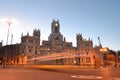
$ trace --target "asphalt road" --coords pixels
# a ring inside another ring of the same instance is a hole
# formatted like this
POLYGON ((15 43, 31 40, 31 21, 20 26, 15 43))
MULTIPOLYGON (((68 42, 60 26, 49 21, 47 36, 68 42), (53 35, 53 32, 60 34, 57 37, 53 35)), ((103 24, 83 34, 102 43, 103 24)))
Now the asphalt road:
POLYGON ((1 79, 0 80, 72 80, 69 74, 56 72, 45 71, 29 69, 0 69, 0 77, 1 79))
POLYGON ((76 69, 60 70, 62 71, 58 70, 52 70, 54 71, 50 70, 49 71, 34 69, 29 69, 13 68, 8 68, 4 69, 0 68, 0 78, 1 78, 0 80, 120 80, 120 68, 110 68, 94 69, 76 69))

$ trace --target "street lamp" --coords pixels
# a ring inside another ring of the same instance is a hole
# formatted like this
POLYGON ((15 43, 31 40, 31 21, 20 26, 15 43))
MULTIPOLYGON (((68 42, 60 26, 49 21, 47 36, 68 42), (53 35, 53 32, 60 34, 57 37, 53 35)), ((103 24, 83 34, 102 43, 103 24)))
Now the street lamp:
POLYGON ((4 63, 3 68, 5 68, 6 56, 7 55, 6 52, 8 52, 7 49, 8 42, 9 34, 9 30, 11 25, 14 24, 18 24, 18 23, 14 18, 10 19, 6 18, 2 18, 0 21, 3 23, 8 25, 7 40, 6 43, 6 50, 4 58, 4 63))
POLYGON ((10 19, 6 18, 2 18, 1 21, 3 23, 8 25, 8 27, 7 38, 6 45, 8 45, 9 32, 10 26, 13 24, 18 24, 17 20, 13 19, 15 18, 10 19))

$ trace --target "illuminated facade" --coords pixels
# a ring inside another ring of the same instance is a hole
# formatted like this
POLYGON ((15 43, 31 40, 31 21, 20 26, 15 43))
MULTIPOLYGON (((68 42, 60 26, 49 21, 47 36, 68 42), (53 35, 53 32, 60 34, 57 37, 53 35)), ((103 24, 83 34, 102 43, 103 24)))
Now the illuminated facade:
POLYGON ((34 31, 33 29, 33 36, 30 36, 28 32, 27 35, 23 36, 23 33, 21 36, 21 43, 19 44, 12 44, 4 46, 3 45, 0 49, 0 60, 3 62, 0 64, 27 64, 29 59, 33 58, 34 57, 38 56, 40 49, 39 50, 40 46, 40 30, 35 29, 34 31))
POLYGON ((59 20, 53 20, 51 24, 51 32, 48 38, 48 40, 43 40, 41 45, 40 43, 40 36, 41 34, 39 29, 35 29, 33 30, 33 34, 31 37, 28 32, 27 35, 23 35, 22 33, 21 38, 21 43, 19 45, 18 53, 13 52, 16 54, 20 54, 18 56, 19 59, 15 59, 21 64, 23 64, 19 62, 24 62, 24 64, 28 62, 27 61, 33 58, 38 58, 36 57, 42 56, 58 54, 61 56, 62 56, 62 58, 52 60, 51 61, 49 64, 57 64, 74 65, 80 65, 87 66, 96 65, 97 62, 96 62, 98 58, 97 59, 97 54, 98 52, 96 48, 93 48, 93 41, 90 39, 87 40, 82 37, 82 34, 78 34, 76 35, 77 47, 73 47, 72 44, 72 42, 67 42, 65 36, 64 38, 60 31, 60 25, 59 20), (61 55, 62 54, 64 55, 61 55))
POLYGON ((76 38, 77 42, 77 55, 79 55, 81 56, 77 58, 79 58, 77 62, 81 65, 94 65, 95 63, 95 58, 94 60, 95 52, 94 54, 93 44, 92 40, 88 39, 90 40, 83 39, 82 34, 77 34, 76 38))
POLYGON ((46 46, 50 48, 51 53, 56 53, 65 51, 66 49, 72 47, 72 42, 66 42, 66 41, 65 37, 63 40, 63 36, 60 31, 60 27, 59 20, 55 21, 56 20, 53 20, 51 26, 51 33, 49 37, 48 36, 48 41, 43 40, 42 42, 42 46, 46 46))
POLYGON ((55 60, 54 65, 55 63, 58 64, 65 64, 69 65, 67 64, 76 65, 95 65, 95 55, 93 47, 93 43, 92 40, 88 39, 90 40, 87 40, 83 39, 82 34, 77 34, 76 37, 77 43, 77 47, 73 47, 72 44, 72 42, 66 42, 65 37, 63 40, 63 36, 60 31, 60 25, 59 20, 55 21, 56 20, 53 20, 51 26, 51 33, 49 37, 48 36, 48 41, 44 41, 42 42, 42 46, 50 47, 49 48, 49 53, 47 54, 56 54, 54 53, 65 54, 70 55, 69 57, 65 58, 63 58, 55 60))
POLYGON ((23 36, 23 35, 22 33, 21 40, 21 45, 20 49, 22 50, 20 50, 21 52, 21 53, 26 55, 30 58, 31 58, 36 55, 39 54, 40 42, 40 30, 38 29, 39 30, 36 29, 34 30, 33 31, 33 36, 30 36, 28 32, 27 35, 23 36))
POLYGON ((25 55, 20 53, 20 44, 10 44, 12 45, 2 46, 0 49, 0 59, 1 63, 0 64, 5 65, 10 65, 15 64, 13 65, 22 64, 26 64, 27 62, 26 63, 27 59, 27 55, 26 57, 25 55))

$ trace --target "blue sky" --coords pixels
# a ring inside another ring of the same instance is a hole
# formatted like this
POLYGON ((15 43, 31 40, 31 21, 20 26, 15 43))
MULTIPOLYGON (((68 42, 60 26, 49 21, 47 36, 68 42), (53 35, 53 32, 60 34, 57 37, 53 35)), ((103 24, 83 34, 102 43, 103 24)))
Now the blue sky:
MULTIPOLYGON (((9 40, 9 45, 10 43, 12 33, 13 35, 13 43, 20 43, 21 33, 23 32, 24 35, 26 35, 28 31, 31 36, 34 28, 39 28, 41 31, 41 41, 43 40, 47 40, 49 35, 51 32, 51 23, 53 19, 59 19, 61 27, 61 32, 68 42, 73 42, 73 45, 76 46, 76 34, 78 33, 82 33, 83 37, 87 39, 90 37, 91 38, 92 38, 94 45, 98 45, 98 41, 97 39, 98 35, 101 39, 101 42, 103 46, 104 47, 108 47, 113 50, 120 50, 120 36, 119 38, 120 30, 119 32, 120 28, 120 0, 0 0, 0 18, 14 18, 18 20, 19 21, 19 25, 11 25, 10 29, 9 40)), ((7 32, 8 26, 2 23, 0 23, 0 40, 4 40, 3 41, 5 45, 7 37, 7 32)))

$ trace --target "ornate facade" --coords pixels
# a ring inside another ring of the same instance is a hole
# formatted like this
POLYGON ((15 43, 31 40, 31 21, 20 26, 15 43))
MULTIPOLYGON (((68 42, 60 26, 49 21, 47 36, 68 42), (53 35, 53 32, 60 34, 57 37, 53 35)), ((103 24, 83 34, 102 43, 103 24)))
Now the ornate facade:
MULTIPOLYGON (((67 64, 78 65, 95 65, 96 63, 96 58, 97 52, 93 47, 93 41, 91 39, 87 40, 82 37, 82 34, 77 34, 76 37, 77 44, 76 42, 77 47, 73 47, 72 44, 72 42, 66 42, 66 38, 64 37, 63 36, 60 31, 60 25, 59 20, 53 20, 51 24, 51 32, 48 38, 48 40, 43 40, 42 42, 42 46, 40 43, 40 36, 41 34, 39 29, 35 29, 33 30, 33 34, 31 37, 28 32, 27 35, 23 35, 22 33, 21 39, 21 43, 19 45, 18 53, 13 52, 18 55, 20 58, 22 54, 23 55, 27 56, 27 60, 25 56, 26 63, 29 59, 34 58, 35 58, 39 56, 43 56, 50 55, 58 53, 60 54, 64 54, 70 57, 59 59, 57 59, 53 61, 52 60, 50 64, 65 64, 69 65, 67 64)), ((21 59, 18 60, 21 62, 21 59)))
POLYGON ((65 38, 65 36, 63 40, 63 36, 60 31, 60 25, 59 20, 55 21, 56 20, 53 20, 51 26, 51 33, 49 37, 48 36, 48 41, 42 41, 42 46, 50 47, 51 54, 52 53, 63 52, 64 51, 68 48, 72 47, 72 42, 66 42, 65 38))
POLYGON ((36 29, 34 30, 33 31, 33 36, 29 36, 29 33, 26 34, 28 35, 23 36, 23 35, 22 33, 21 40, 21 50, 20 50, 22 54, 25 54, 30 56, 31 55, 32 56, 36 54, 38 54, 40 46, 40 30, 38 29, 39 30, 36 29))
MULTIPOLYGON (((78 34, 76 35, 77 47, 73 47, 72 44, 72 42, 66 42, 65 37, 63 40, 63 36, 60 31, 60 25, 59 20, 55 21, 54 19, 51 24, 51 33, 49 37, 48 36, 48 41, 44 41, 42 42, 42 46, 47 47, 49 47, 50 51, 49 50, 49 55, 50 53, 55 54, 55 53, 64 54, 71 55, 71 57, 68 57, 69 58, 55 60, 56 62, 56 64, 70 64, 74 65, 72 64, 81 65, 95 65, 95 54, 93 46, 93 44, 92 40, 89 39, 89 40, 84 39, 82 36, 82 34, 78 34), (72 57, 73 55, 76 57, 72 57)), ((54 63, 55 65, 55 62, 54 63)))
POLYGON ((90 40, 83 39, 82 34, 78 34, 76 35, 77 45, 77 54, 80 55, 79 60, 78 58, 78 63, 81 65, 92 65, 90 64, 94 65, 94 53, 93 44, 92 40, 88 39, 90 40))

